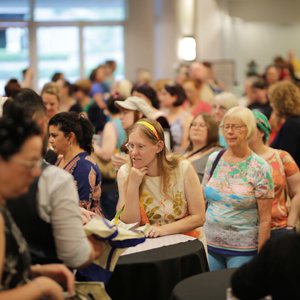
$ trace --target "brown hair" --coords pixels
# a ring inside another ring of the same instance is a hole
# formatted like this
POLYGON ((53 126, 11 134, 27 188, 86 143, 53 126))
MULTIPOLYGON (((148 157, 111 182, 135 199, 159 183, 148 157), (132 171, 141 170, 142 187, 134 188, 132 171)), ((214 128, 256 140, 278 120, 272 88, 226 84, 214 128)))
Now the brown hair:
POLYGON ((271 86, 268 93, 269 99, 279 116, 287 116, 291 115, 300 116, 300 90, 296 85, 289 81, 283 81, 274 84, 271 86))
MULTIPOLYGON (((157 158, 158 168, 160 172, 160 175, 162 179, 161 192, 166 195, 169 195, 170 190, 171 186, 170 187, 171 181, 171 177, 178 165, 181 158, 180 156, 169 152, 167 148, 164 143, 163 149, 157 154, 157 158)), ((156 121, 148 119, 141 119, 133 125, 129 132, 128 137, 133 131, 139 130, 150 142, 154 144, 162 140, 165 144, 164 137, 164 133, 163 129, 160 124, 156 121), (147 123, 151 126, 147 127, 143 122, 147 123), (152 130, 150 127, 153 126, 155 130, 152 130), (157 138, 156 133, 158 135, 159 141, 157 138)), ((141 192, 143 184, 141 186, 140 192, 141 192)))
MULTIPOLYGON (((197 117, 202 116, 203 119, 207 127, 208 134, 207 139, 207 146, 210 148, 216 146, 218 146, 219 140, 219 129, 218 124, 211 115, 204 113, 198 113, 193 119, 190 125, 190 129, 192 125, 192 124, 197 117)), ((191 151, 193 150, 193 146, 191 140, 186 150, 187 151, 191 151)))

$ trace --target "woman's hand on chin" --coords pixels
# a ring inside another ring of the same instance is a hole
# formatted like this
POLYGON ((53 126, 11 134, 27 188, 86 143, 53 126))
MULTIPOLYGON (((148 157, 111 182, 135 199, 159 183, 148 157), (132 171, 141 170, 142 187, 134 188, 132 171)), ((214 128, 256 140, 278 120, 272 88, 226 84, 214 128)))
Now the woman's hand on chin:
POLYGON ((142 181, 148 170, 148 167, 144 167, 140 168, 131 167, 130 175, 130 179, 137 183, 137 184, 141 184, 142 181))

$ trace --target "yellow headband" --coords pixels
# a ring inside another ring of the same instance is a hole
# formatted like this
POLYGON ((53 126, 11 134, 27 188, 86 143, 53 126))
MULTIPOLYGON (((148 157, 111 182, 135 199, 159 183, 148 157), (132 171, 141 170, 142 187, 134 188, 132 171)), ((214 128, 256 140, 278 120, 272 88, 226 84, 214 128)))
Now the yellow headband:
POLYGON ((160 141, 157 131, 153 125, 146 121, 138 121, 137 124, 141 124, 145 126, 151 130, 154 134, 159 142, 159 139, 160 141))

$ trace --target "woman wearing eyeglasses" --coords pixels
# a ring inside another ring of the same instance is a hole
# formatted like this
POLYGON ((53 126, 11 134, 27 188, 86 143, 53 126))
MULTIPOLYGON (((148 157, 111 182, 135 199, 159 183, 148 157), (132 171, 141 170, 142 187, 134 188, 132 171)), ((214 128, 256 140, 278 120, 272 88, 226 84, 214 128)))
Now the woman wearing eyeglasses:
POLYGON ((9 199, 20 196, 28 191, 30 185, 36 177, 40 175, 41 167, 42 138, 40 136, 40 131, 36 124, 31 120, 25 118, 21 110, 11 106, 7 111, 6 116, 0 119, 0 299, 22 299, 26 300, 51 299, 64 299, 63 291, 60 285, 53 280, 55 278, 67 287, 71 296, 73 293, 73 287, 74 281, 72 273, 63 265, 58 264, 46 265, 30 265, 30 256, 27 244, 12 217, 6 205, 6 201, 14 201, 9 199))
POLYGON ((211 153, 220 149, 218 146, 218 131, 219 129, 217 124, 214 120, 213 117, 207 114, 198 114, 192 121, 190 125, 189 132, 189 137, 190 143, 186 151, 184 156, 192 163, 198 175, 200 182, 202 182, 206 164, 209 156, 211 153))
POLYGON ((204 203, 201 186, 196 174, 193 168, 189 162, 169 153, 164 142, 164 133, 162 128, 158 122, 147 119, 143 119, 136 122, 133 127, 129 132, 127 146, 130 157, 130 163, 122 166, 118 173, 118 185, 120 198, 119 199, 118 208, 123 209, 120 218, 123 222, 128 223, 148 224, 152 225, 151 229, 149 233, 149 237, 155 237, 180 233, 184 233, 192 235, 196 237, 200 237, 200 231, 198 228, 203 225, 205 219, 204 210, 204 203))
POLYGON ((75 180, 78 191, 80 202, 80 206, 101 216, 100 202, 101 190, 101 175, 98 166, 93 160, 90 155, 93 149, 92 143, 93 133, 93 127, 89 120, 82 114, 79 114, 75 112, 63 112, 57 114, 49 120, 49 142, 55 151, 59 156, 56 165, 61 168, 72 174, 75 180))
POLYGON ((251 151, 248 145, 248 141, 253 135, 256 129, 256 123, 253 114, 248 108, 240 107, 234 107, 227 111, 220 125, 228 147, 222 156, 216 152, 209 157, 203 181, 205 198, 208 204, 206 216, 206 222, 204 226, 207 240, 209 257, 209 266, 211 271, 227 268, 236 268, 251 260, 261 248, 270 235, 271 209, 274 193, 272 177, 270 166, 260 157, 251 151))

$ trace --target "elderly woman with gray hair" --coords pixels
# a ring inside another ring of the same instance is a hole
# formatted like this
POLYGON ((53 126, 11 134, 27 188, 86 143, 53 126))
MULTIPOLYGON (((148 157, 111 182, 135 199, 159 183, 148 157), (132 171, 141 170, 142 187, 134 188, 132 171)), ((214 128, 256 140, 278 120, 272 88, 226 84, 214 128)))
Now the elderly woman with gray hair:
POLYGON ((300 210, 300 174, 299 169, 295 161, 289 153, 283 150, 274 149, 266 145, 271 131, 271 127, 267 118, 260 111, 253 111, 256 120, 257 128, 249 144, 250 148, 261 157, 267 161, 272 168, 272 175, 274 183, 274 191, 275 193, 272 208, 271 237, 277 236, 290 233, 294 233, 300 210), (291 200, 291 205, 289 210, 287 203, 288 197, 289 196, 291 200))
POLYGON ((271 212, 272 200, 274 195, 271 168, 261 157, 251 151, 248 145, 249 140, 256 131, 256 123, 252 112, 244 107, 234 107, 227 111, 220 126, 228 146, 227 150, 213 153, 208 160, 203 180, 204 192, 208 206, 206 214, 205 233, 207 238, 209 265, 211 271, 226 268, 236 268, 251 260, 261 248, 270 235, 271 212))

